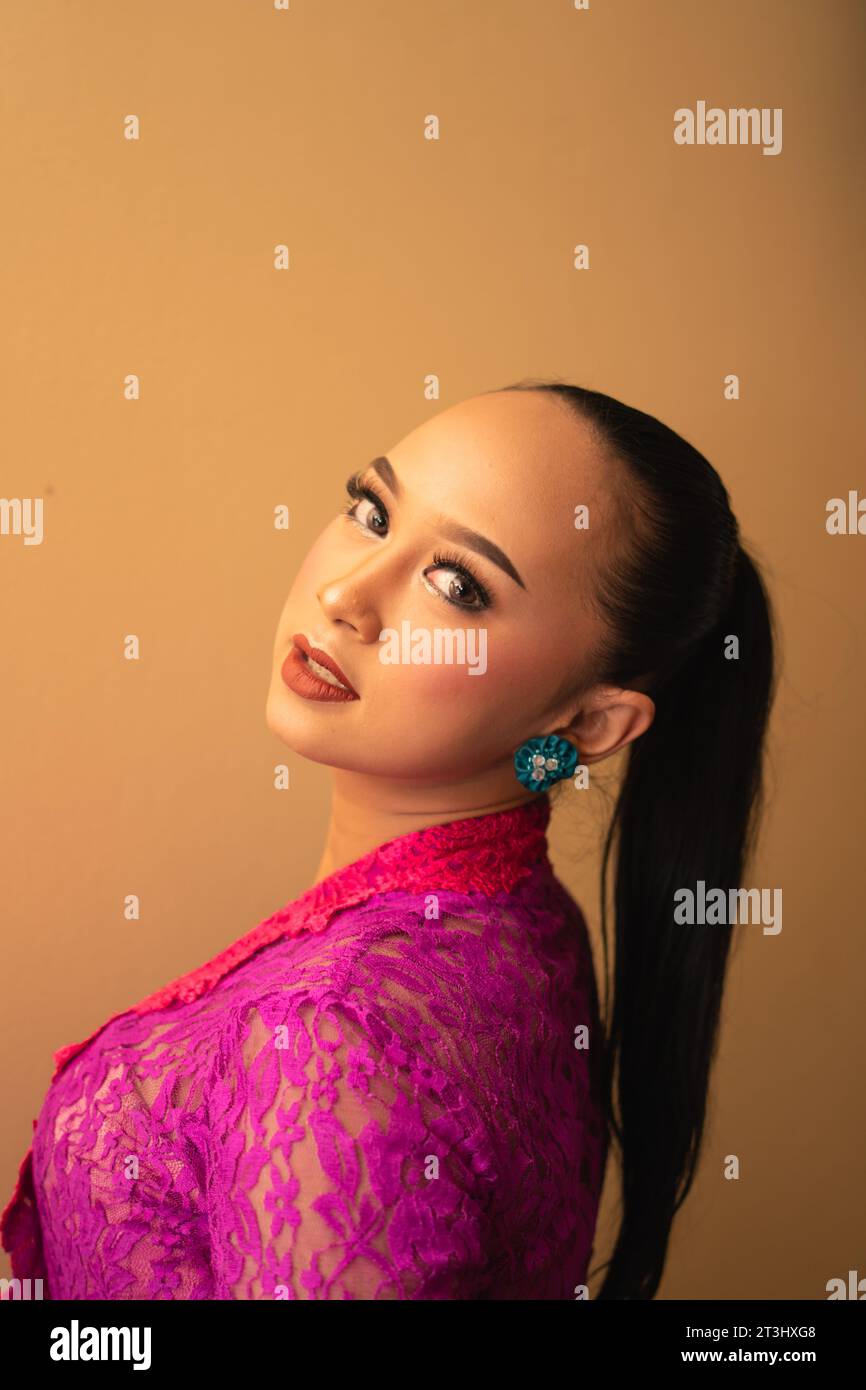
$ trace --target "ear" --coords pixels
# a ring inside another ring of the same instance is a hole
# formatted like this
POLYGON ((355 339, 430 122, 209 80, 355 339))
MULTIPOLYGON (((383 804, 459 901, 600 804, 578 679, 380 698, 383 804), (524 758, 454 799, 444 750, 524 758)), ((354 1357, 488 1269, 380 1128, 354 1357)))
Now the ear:
POLYGON ((575 744, 584 764, 600 761, 618 751, 646 731, 654 720, 655 705, 652 699, 642 692, 611 687, 596 688, 581 708, 566 725, 553 731, 575 744))

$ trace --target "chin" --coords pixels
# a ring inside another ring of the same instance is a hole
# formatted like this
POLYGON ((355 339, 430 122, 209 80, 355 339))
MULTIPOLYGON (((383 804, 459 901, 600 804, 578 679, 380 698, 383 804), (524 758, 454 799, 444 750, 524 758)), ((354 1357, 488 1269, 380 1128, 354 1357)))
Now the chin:
POLYGON ((330 706, 305 700, 288 690, 277 674, 268 695, 265 712, 266 723, 270 732, 293 752, 311 761, 348 770, 373 770, 373 767, 360 769, 350 749, 357 753, 358 738, 356 725, 350 733, 346 729, 346 717, 353 707, 349 705, 330 706), (341 756, 344 748, 347 756, 341 756))

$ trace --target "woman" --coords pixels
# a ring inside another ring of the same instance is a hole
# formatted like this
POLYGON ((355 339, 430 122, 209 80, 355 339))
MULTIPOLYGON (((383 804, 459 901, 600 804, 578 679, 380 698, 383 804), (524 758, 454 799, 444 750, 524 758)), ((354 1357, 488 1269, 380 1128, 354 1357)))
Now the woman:
POLYGON ((349 504, 313 545, 288 596, 278 627, 267 707, 268 727, 292 750, 335 769, 331 822, 314 886, 206 965, 110 1020, 84 1043, 63 1049, 1 1230, 16 1276, 42 1278, 50 1298, 568 1298, 584 1296, 610 1134, 617 1136, 622 1166, 622 1221, 599 1297, 652 1298, 661 1279, 673 1215, 689 1190, 698 1159, 730 937, 729 927, 678 924, 673 894, 700 881, 724 891, 739 885, 759 813, 763 743, 774 681, 769 603, 716 472, 696 450, 660 422, 605 395, 557 382, 525 382, 476 397, 434 417, 348 483, 349 504), (603 1034, 585 920, 550 868, 545 837, 552 794, 581 806, 594 765, 625 748, 629 758, 605 847, 602 889, 616 839, 614 1000, 603 1034))

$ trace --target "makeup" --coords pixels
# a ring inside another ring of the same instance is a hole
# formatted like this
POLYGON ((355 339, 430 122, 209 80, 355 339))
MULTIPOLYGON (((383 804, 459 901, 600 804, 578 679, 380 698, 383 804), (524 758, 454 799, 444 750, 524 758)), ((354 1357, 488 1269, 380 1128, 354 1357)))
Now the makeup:
POLYGON ((327 653, 311 646, 303 634, 294 634, 292 648, 284 660, 281 670, 282 679, 288 687, 303 698, 323 702, 344 702, 356 700, 360 698, 337 663, 327 653))

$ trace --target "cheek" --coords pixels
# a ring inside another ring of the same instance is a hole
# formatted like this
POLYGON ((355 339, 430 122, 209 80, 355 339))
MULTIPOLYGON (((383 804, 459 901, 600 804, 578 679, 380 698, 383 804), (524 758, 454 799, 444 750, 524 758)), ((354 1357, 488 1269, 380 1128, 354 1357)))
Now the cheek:
POLYGON ((487 743, 525 730, 527 719, 543 706, 546 686, 542 674, 551 661, 550 653, 544 653, 540 642, 504 632, 486 629, 486 639, 478 629, 467 631, 464 661, 410 664, 377 663, 376 683, 377 698, 388 705, 391 715, 415 721, 420 734, 420 727, 447 730, 457 737, 462 726, 467 735, 487 743))
POLYGON ((446 702, 454 701, 475 706, 483 705, 492 698, 489 671, 482 672, 483 659, 479 662, 476 656, 470 664, 382 664, 377 675, 377 682, 383 694, 389 692, 391 700, 398 701, 410 712, 420 706, 437 708, 440 718, 448 718, 450 705, 446 702), (478 673, 469 674, 474 667, 478 673))

